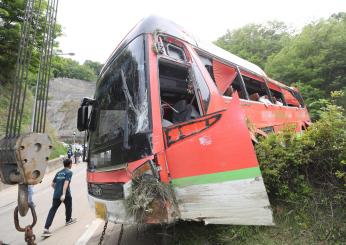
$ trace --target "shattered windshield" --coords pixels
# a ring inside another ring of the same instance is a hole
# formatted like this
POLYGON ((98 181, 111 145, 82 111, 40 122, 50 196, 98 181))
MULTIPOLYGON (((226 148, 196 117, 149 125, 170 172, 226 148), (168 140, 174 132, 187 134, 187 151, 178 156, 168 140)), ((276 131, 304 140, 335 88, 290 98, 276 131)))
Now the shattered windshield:
POLYGON ((96 88, 95 97, 96 102, 93 107, 90 122, 90 160, 89 164, 91 169, 96 168, 110 167, 116 164, 120 164, 139 159, 144 156, 150 154, 149 134, 150 134, 148 93, 148 83, 146 73, 144 41, 143 36, 139 36, 134 40, 116 56, 100 77, 96 88))

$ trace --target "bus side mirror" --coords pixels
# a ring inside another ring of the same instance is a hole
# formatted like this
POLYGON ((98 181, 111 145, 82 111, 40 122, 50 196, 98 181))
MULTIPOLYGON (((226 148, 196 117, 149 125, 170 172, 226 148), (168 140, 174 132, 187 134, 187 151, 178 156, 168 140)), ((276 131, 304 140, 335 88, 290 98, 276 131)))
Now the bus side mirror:
POLYGON ((80 106, 78 110, 77 125, 77 129, 80 131, 85 131, 88 127, 88 106, 80 106))

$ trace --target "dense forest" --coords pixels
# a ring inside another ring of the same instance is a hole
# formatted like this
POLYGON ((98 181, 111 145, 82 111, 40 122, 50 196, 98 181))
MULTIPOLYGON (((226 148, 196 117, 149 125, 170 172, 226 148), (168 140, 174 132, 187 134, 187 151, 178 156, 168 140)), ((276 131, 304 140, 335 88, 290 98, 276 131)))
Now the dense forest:
POLYGON ((346 13, 336 13, 326 20, 322 19, 309 24, 303 27, 301 31, 295 31, 290 28, 283 22, 273 21, 262 24, 249 24, 239 29, 229 31, 215 42, 215 44, 260 66, 271 77, 286 84, 298 87, 302 94, 314 120, 318 118, 318 110, 326 104, 330 100, 331 92, 336 91, 343 91, 345 95, 338 99, 338 103, 346 109, 346 13))

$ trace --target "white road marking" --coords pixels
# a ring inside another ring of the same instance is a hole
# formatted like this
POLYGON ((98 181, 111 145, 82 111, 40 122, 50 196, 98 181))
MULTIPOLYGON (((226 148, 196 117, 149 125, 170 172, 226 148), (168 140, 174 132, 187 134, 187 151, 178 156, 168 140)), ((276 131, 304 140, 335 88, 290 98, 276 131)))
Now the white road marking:
POLYGON ((75 244, 76 245, 83 245, 87 244, 87 243, 92 236, 100 225, 104 222, 103 221, 102 219, 95 219, 89 226, 88 228, 78 240, 75 244))

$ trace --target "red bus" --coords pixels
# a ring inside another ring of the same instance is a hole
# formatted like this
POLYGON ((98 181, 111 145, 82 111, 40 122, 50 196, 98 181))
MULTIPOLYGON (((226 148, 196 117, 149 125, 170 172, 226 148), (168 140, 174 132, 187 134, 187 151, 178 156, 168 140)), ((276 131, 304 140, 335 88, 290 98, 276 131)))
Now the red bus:
POLYGON ((288 125, 294 125, 298 133, 310 123, 308 112, 298 91, 271 79, 258 66, 225 51, 211 44, 202 44, 181 27, 170 21, 159 17, 152 16, 143 20, 132 29, 113 52, 101 72, 93 99, 83 99, 78 115, 78 129, 88 131, 88 163, 87 176, 89 200, 97 215, 114 223, 130 224, 138 222, 137 218, 128 213, 125 202, 131 193, 133 177, 146 173, 151 175, 160 182, 165 183, 173 189, 177 205, 164 205, 165 212, 147 214, 145 223, 169 223, 179 220, 196 220, 214 224, 273 225, 272 213, 253 145, 257 135, 265 135, 271 132, 277 132, 288 125), (91 106, 91 113, 87 118, 87 108, 91 106))

